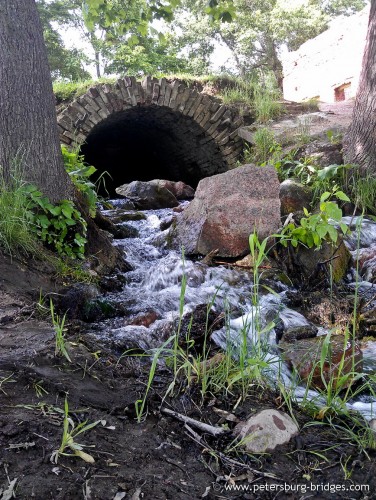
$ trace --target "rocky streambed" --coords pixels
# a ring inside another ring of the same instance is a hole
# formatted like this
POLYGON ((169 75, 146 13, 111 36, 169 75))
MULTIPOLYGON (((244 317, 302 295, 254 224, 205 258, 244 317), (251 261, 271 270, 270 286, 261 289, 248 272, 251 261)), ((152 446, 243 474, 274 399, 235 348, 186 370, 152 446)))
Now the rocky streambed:
MULTIPOLYGON (((373 312, 375 307, 373 249, 376 239, 376 225, 371 221, 363 221, 360 232, 355 219, 345 221, 355 229, 346 242, 354 260, 347 270, 343 286, 315 281, 309 289, 309 279, 299 287, 287 279, 282 262, 265 261, 260 268, 261 281, 256 305, 252 263, 248 257, 240 262, 224 257, 192 258, 171 247, 170 229, 177 214, 184 212, 188 202, 176 200, 171 208, 138 209, 129 199, 119 199, 101 211, 108 221, 100 221, 115 234, 113 244, 123 252, 127 270, 104 279, 102 294, 91 288, 85 304, 70 296, 70 308, 74 302, 82 320, 67 324, 67 348, 72 362, 55 355, 54 332, 49 322, 35 316, 31 308, 15 298, 7 298, 9 319, 1 315, 0 392, 0 495, 14 495, 19 498, 93 499, 148 498, 247 498, 248 493, 227 490, 228 485, 289 485, 280 498, 299 498, 299 491, 311 485, 328 485, 313 493, 313 498, 343 498, 343 492, 330 491, 330 485, 339 484, 351 492, 351 498, 365 498, 366 492, 360 485, 374 487, 374 452, 371 445, 366 451, 339 426, 312 425, 312 419, 300 411, 298 404, 308 391, 292 374, 292 365, 303 375, 321 351, 321 344, 332 329, 332 361, 328 365, 328 374, 336 362, 335 356, 343 351, 343 331, 353 315, 354 295, 358 294, 359 331, 369 336, 374 332, 373 312), (196 345, 195 355, 201 354, 205 335, 213 360, 229 347, 235 355, 241 339, 246 342, 250 357, 261 346, 266 375, 272 383, 279 378, 286 388, 294 387, 293 413, 296 420, 288 441, 265 453, 244 450, 233 445, 236 432, 240 436, 254 424, 246 419, 251 416, 289 428, 291 424, 280 420, 279 412, 288 417, 289 409, 281 398, 281 393, 258 383, 247 386, 248 396, 242 403, 238 392, 230 390, 224 395, 207 394, 203 399, 199 387, 181 380, 173 394, 165 395, 171 388, 171 368, 160 358, 140 424, 134 403, 143 399, 147 390, 153 353, 180 327, 182 343, 189 332, 196 345), (54 463, 50 459, 61 446, 65 399, 69 406, 69 417, 76 428, 83 422, 96 423, 93 428, 75 438, 96 461, 90 465, 73 454, 71 448, 54 463), (160 409, 165 408, 222 431, 217 437, 199 429, 193 430, 160 409)), ((348 360, 356 357, 358 371, 366 375, 375 373, 375 342, 371 339, 359 339, 357 345, 350 344, 348 360)), ((373 419, 374 396, 369 392, 360 394, 347 404, 367 420, 373 419)), ((33 274, 21 264, 12 279, 27 288, 34 279, 36 288, 42 285, 46 276, 33 274)), ((249 498, 275 498, 275 491, 252 489, 249 498)), ((319 394, 312 386, 307 396, 317 400, 319 394)), ((7 270, 10 262, 4 262, 3 281, 7 270)), ((314 383, 318 388, 321 376, 314 383)))
MULTIPOLYGON (((150 353, 169 339, 177 329, 180 315, 186 327, 192 317, 195 327, 203 336, 206 322, 208 340, 217 348, 233 351, 235 356, 245 338, 250 358, 254 349, 261 343, 264 350, 264 361, 269 363, 270 376, 288 386, 297 382, 291 370, 298 372, 302 380, 306 379, 319 360, 325 338, 330 335, 330 355, 322 367, 328 380, 334 374, 344 357, 343 373, 361 372, 365 366, 368 374, 376 373, 376 365, 373 354, 375 348, 372 338, 362 341, 360 337, 373 335, 375 297, 373 281, 375 274, 374 260, 376 239, 376 224, 370 220, 346 217, 342 220, 351 228, 344 242, 353 257, 342 287, 323 281, 321 290, 313 293, 308 283, 297 289, 273 260, 266 261, 260 270, 261 281, 255 306, 255 287, 251 261, 219 258, 220 264, 216 264, 215 259, 190 258, 178 249, 171 249, 171 233, 175 231, 173 221, 178 213, 185 210, 189 202, 183 202, 175 208, 147 210, 129 210, 129 200, 112 200, 116 209, 104 210, 103 214, 111 218, 119 229, 130 234, 127 238, 115 238, 114 245, 123 250, 125 258, 132 269, 123 274, 124 283, 119 292, 106 294, 105 299, 118 314, 90 326, 85 334, 106 345, 120 356, 124 353, 150 353), (354 300, 358 301, 357 318, 357 341, 353 342, 353 330, 354 300), (346 325, 350 333, 346 343, 343 335, 346 325), (207 304, 210 309, 210 324, 206 319, 207 304), (362 334, 358 335, 359 325, 363 327, 362 334), (185 304, 179 313, 179 303, 185 304)), ((370 394, 363 394, 349 403, 350 407, 359 410, 368 419, 374 418, 374 406, 376 399, 370 394)), ((318 367, 310 386, 322 389, 326 387, 318 367)), ((297 401, 304 390, 304 383, 296 388, 297 401)), ((185 215, 184 225, 189 227, 189 219, 185 215)), ((192 234, 192 248, 198 239, 192 234)), ((318 396, 312 390, 312 397, 318 396)))

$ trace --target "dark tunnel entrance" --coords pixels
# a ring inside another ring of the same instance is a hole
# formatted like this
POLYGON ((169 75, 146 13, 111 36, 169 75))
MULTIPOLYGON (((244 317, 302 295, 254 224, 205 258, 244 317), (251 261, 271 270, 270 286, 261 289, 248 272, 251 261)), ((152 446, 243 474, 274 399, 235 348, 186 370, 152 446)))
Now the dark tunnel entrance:
POLYGON ((97 167, 97 176, 106 171, 111 177, 105 176, 106 191, 101 182, 99 187, 101 196, 115 196, 115 188, 123 184, 136 180, 165 179, 184 182, 195 188, 202 178, 226 171, 228 167, 217 144, 193 119, 166 107, 150 106, 146 107, 134 107, 111 116, 94 127, 81 147, 81 151, 87 163, 97 167))

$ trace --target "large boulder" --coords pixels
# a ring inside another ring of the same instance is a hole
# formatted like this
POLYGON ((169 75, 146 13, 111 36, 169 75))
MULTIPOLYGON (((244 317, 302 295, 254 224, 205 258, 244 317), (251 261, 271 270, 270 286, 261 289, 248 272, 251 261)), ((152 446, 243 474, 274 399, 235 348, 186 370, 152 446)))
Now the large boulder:
POLYGON ((131 200, 137 208, 146 210, 150 209, 171 208, 175 207, 179 205, 177 198, 173 195, 171 191, 157 182, 151 181, 147 182, 139 181, 134 181, 130 183, 122 185, 115 190, 117 194, 131 200))
POLYGON ((217 255, 223 257, 240 257, 249 252, 249 235, 256 229, 260 240, 276 232, 280 225, 280 205, 279 194, 280 186, 276 171, 273 167, 257 167, 253 165, 244 165, 224 173, 205 178, 198 184, 195 197, 188 207, 178 216, 172 236, 173 240, 184 247, 187 254, 199 254, 206 255, 214 250, 218 250, 217 255))

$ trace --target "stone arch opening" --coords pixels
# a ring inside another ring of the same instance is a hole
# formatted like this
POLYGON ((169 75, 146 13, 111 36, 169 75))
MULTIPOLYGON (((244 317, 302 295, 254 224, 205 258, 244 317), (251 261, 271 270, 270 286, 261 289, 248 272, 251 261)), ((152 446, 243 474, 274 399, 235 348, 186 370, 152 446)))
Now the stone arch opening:
POLYGON ((242 140, 238 134, 238 130, 244 123, 236 108, 230 108, 222 104, 219 100, 191 89, 178 81, 169 82, 164 79, 157 80, 147 76, 142 82, 137 82, 134 77, 126 77, 114 83, 94 86, 85 94, 72 102, 58 116, 58 124, 61 142, 70 145, 79 145, 87 163, 94 165, 100 175, 107 171, 113 179, 106 179, 106 186, 110 196, 114 195, 116 187, 134 180, 149 180, 159 178, 177 181, 181 180, 195 187, 201 178, 223 172, 234 167, 242 152, 242 140))
POLYGON ((194 120, 189 117, 165 107, 148 106, 146 107, 134 107, 112 115, 94 127, 81 147, 81 151, 87 163, 94 165, 99 173, 108 172, 106 179, 106 188, 111 196, 115 193, 115 188, 123 184, 136 180, 146 181, 158 178, 184 182, 195 188, 201 179, 208 176, 226 171, 228 166, 218 146, 194 120))

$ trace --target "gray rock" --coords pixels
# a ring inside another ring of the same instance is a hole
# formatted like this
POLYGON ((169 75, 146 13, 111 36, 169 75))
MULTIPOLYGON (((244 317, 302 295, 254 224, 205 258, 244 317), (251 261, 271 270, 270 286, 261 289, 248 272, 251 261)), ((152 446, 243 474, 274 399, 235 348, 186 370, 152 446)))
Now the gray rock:
POLYGON ((139 237, 139 233, 138 229, 130 225, 126 224, 122 223, 124 224, 115 224, 116 230, 114 234, 114 238, 116 239, 135 238, 139 237))
POLYGON ((147 217, 144 213, 137 211, 113 210, 115 211, 110 211, 106 212, 106 216, 110 218, 115 224, 128 221, 146 220, 147 217))
POLYGON ((195 194, 195 190, 190 186, 181 181, 176 182, 168 180, 155 179, 149 182, 154 183, 161 187, 168 189, 178 200, 188 200, 193 198, 195 194))
POLYGON ((233 431, 235 435, 244 440, 244 446, 246 450, 252 453, 263 453, 274 450, 278 445, 282 445, 288 443, 292 437, 296 436, 299 431, 297 426, 294 422, 291 417, 284 413, 273 409, 268 409, 262 411, 248 419, 247 421, 238 423, 233 431))
POLYGON ((280 188, 281 214, 282 216, 286 216, 290 213, 294 213, 298 211, 302 211, 304 207, 305 208, 310 211, 310 205, 312 201, 312 193, 311 189, 297 181, 293 179, 287 179, 281 183, 280 188))
POLYGON ((316 337, 318 330, 318 328, 313 325, 302 325, 300 326, 290 327, 284 331, 282 338, 283 342, 290 342, 288 343, 294 342, 298 340, 316 337))
POLYGON ((257 167, 253 165, 244 165, 235 169, 201 180, 197 188, 195 198, 177 218, 176 224, 171 235, 175 245, 183 245, 187 254, 199 254, 206 255, 218 248, 218 256, 225 257, 239 257, 249 253, 249 235, 256 229, 260 240, 276 232, 280 225, 280 205, 279 194, 280 186, 276 172, 273 167, 257 167))
POLYGON ((172 227, 171 226, 175 220, 175 218, 174 216, 170 216, 165 218, 161 221, 160 226, 161 231, 164 231, 170 227, 172 227))
POLYGON ((314 163, 322 167, 325 167, 334 164, 340 165, 343 164, 342 143, 333 144, 325 140, 317 140, 299 148, 296 153, 296 157, 310 157, 314 163))
POLYGON ((147 209, 172 208, 178 206, 179 203, 175 196, 166 188, 152 181, 148 182, 134 181, 129 184, 125 184, 117 188, 116 189, 116 193, 121 196, 131 199, 138 209, 147 209))
POLYGON ((331 272, 333 281, 337 283, 345 276, 350 259, 350 254, 343 242, 340 235, 337 242, 334 246, 330 242, 323 241, 320 249, 312 248, 307 248, 301 245, 300 244, 297 250, 297 261, 304 275, 309 278, 320 275, 323 271, 323 269, 329 270, 329 261, 331 264, 332 268, 331 272))

